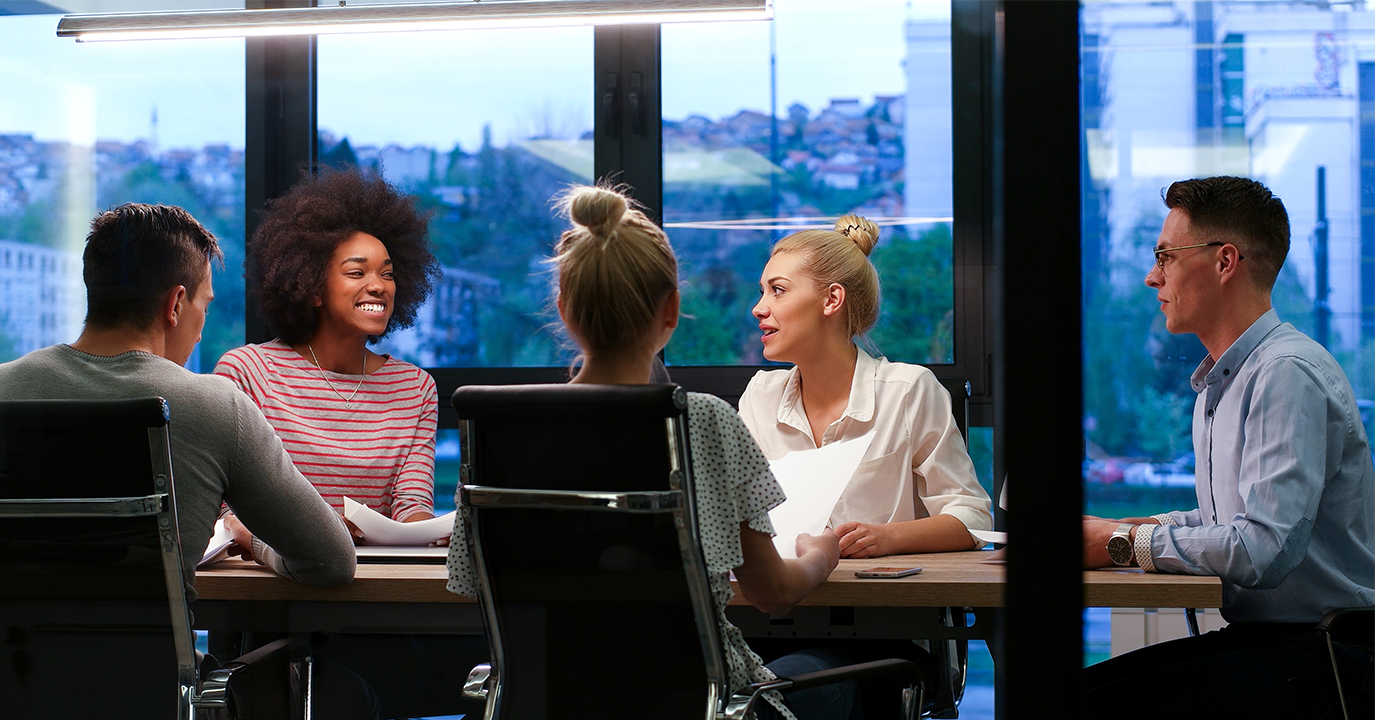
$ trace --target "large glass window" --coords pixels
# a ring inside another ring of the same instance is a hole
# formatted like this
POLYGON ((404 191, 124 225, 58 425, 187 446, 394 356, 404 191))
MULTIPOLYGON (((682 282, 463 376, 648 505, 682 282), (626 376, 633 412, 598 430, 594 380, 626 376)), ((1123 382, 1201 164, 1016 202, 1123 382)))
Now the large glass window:
POLYGON ((949 364, 953 358, 952 184, 950 15, 948 2, 776 0, 774 22, 663 26, 664 222, 680 258, 685 318, 665 353, 670 365, 755 364, 762 362, 757 323, 749 314, 759 295, 758 280, 773 241, 807 227, 828 227, 841 214, 856 212, 882 225, 882 236, 872 256, 884 288, 883 315, 871 337, 880 352, 897 361, 949 364))
POLYGON ((556 332, 549 271, 544 262, 567 222, 555 216, 549 201, 564 185, 592 182, 592 30, 586 27, 321 37, 318 42, 319 74, 318 108, 321 162, 332 165, 355 164, 380 168, 387 179, 413 195, 433 214, 430 233, 445 274, 414 328, 393 333, 380 348, 423 366, 549 366, 567 362, 568 350, 556 332))
POLYGON ((1326 345, 1344 368, 1365 412, 1375 398, 1375 160, 1375 14, 1359 5, 1234 2, 1143 2, 1084 3, 1082 14, 1083 206, 1086 498, 1091 513, 1113 518, 1195 507, 1191 421, 1194 399, 1188 377, 1207 352, 1193 335, 1168 334, 1153 291, 1142 283, 1166 212, 1160 192, 1176 179, 1223 174, 1250 176, 1267 185, 1283 199, 1292 221, 1291 249, 1272 296, 1280 318, 1326 345))
POLYGON ((240 39, 207 41, 80 44, 56 37, 57 14, 0 17, 0 77, 6 78, 0 86, 0 362, 55 343, 72 341, 79 335, 85 311, 85 290, 81 278, 81 253, 89 223, 96 212, 128 201, 182 205, 219 237, 226 254, 226 271, 215 273, 216 301, 212 304, 200 347, 187 366, 207 373, 222 352, 243 343, 243 251, 244 42, 240 39))

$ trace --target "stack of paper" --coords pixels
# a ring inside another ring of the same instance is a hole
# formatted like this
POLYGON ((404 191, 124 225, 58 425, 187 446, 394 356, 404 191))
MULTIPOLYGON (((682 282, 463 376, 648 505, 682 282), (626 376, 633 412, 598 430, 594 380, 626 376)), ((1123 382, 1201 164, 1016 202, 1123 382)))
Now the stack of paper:
POLYGON ((859 438, 830 444, 816 449, 791 452, 769 465, 787 497, 786 501, 770 511, 770 518, 775 530, 774 542, 781 558, 796 558, 795 538, 802 533, 818 535, 826 528, 831 513, 872 442, 873 434, 868 434, 859 438))

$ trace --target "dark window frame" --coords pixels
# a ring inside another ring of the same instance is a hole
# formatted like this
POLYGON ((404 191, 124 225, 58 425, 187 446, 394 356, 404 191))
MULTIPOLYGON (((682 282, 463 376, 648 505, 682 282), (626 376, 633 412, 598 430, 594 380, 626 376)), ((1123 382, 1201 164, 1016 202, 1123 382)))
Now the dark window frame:
MULTIPOLYGON (((953 61, 952 68, 955 185, 952 260, 955 316, 953 362, 926 365, 942 380, 966 379, 971 385, 970 420, 975 427, 992 425, 990 340, 984 300, 985 214, 987 194, 978 184, 979 163, 968 160, 985 152, 978 132, 981 83, 962 81, 982 73, 978 42, 970 43, 971 31, 952 26, 953 61)), ((652 216, 660 219, 663 201, 661 83, 661 38, 659 26, 596 27, 594 37, 595 177, 612 177, 629 185, 652 216)), ((264 202, 281 194, 299 179, 302 168, 316 166, 316 45, 314 37, 247 39, 247 78, 246 237, 251 237, 264 202)), ((692 390, 714 393, 734 402, 761 365, 673 366, 673 378, 692 390)), ((441 397, 448 397, 464 378, 481 377, 492 383, 541 381, 557 382, 567 378, 565 367, 435 368, 425 368, 435 377, 441 397)), ((246 341, 263 342, 271 338, 252 301, 251 290, 246 312, 246 341)), ((304 4, 310 0, 259 0, 254 4, 274 6, 304 4)), ((440 426, 450 426, 452 418, 443 415, 440 426)))
MULTIPOLYGON (((1008 495, 1018 512, 1008 516, 1007 530, 1028 540, 1008 547, 1007 611, 996 618, 1005 669, 998 677, 999 717, 1030 716, 1040 707, 1078 708, 1082 658, 1080 524, 1082 489, 1079 483, 1055 483, 1056 492, 1045 492, 1041 477, 1078 477, 1082 458, 1082 278, 1079 263, 1079 5, 1057 1, 952 0, 955 339, 954 363, 929 365, 942 379, 963 378, 971 383, 970 426, 994 426, 995 492, 1009 467, 1026 480, 1014 484, 1008 495)), ((315 160, 315 40, 308 37, 247 40, 246 237, 251 237, 264 202, 288 188, 315 160)), ((638 198, 656 212, 662 203, 661 153, 657 27, 615 31, 599 29, 595 43, 598 91, 613 67, 621 78, 638 71, 652 109, 642 142, 596 149, 596 171, 600 175, 620 161, 621 180, 636 186, 638 198)), ((567 368, 436 368, 431 370, 445 398, 465 375, 487 382, 558 381, 567 368)), ((735 397, 759 367, 677 367, 672 370, 687 387, 735 397)), ((247 342, 268 340, 247 290, 247 342)), ((306 6, 315 0, 248 0, 247 7, 306 6)), ((603 134, 601 112, 594 132, 603 134)))

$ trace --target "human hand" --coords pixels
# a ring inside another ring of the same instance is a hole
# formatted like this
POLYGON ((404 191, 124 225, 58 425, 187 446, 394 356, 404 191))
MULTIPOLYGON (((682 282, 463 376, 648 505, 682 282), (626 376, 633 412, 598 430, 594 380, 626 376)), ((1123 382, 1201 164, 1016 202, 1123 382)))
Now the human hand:
POLYGON ((1107 548, 1108 542, 1121 523, 1114 520, 1095 519, 1086 519, 1083 523, 1082 531, 1083 539, 1083 555, 1084 569, 1094 569, 1115 566, 1110 557, 1107 548))
POLYGON ((357 527, 354 523, 340 514, 340 519, 346 527, 352 537, 353 537, 355 544, 367 544, 362 542, 364 538, 363 531, 357 527))
POLYGON ((873 524, 853 522, 846 522, 835 528, 835 532, 840 538, 841 556, 847 558, 868 558, 893 554, 890 528, 885 524, 873 524))
POLYGON ((226 513, 223 517, 226 529, 232 534, 233 542, 227 549, 228 555, 238 557, 250 561, 256 561, 252 551, 252 543, 253 535, 233 513, 226 513))
POLYGON ((827 574, 837 566, 840 555, 839 538, 835 532, 828 528, 818 535, 812 535, 804 533, 799 534, 795 541, 795 551, 798 558, 806 557, 810 553, 817 553, 825 562, 827 574))

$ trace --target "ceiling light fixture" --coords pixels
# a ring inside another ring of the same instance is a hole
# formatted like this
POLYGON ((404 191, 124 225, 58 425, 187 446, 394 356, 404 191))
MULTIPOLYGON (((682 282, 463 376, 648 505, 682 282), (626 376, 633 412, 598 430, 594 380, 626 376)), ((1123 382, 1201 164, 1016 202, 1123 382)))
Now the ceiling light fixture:
POLYGON ((762 20, 772 19, 771 0, 490 0, 479 2, 349 6, 345 5, 287 9, 258 9, 67 15, 58 22, 57 36, 74 38, 79 42, 333 34, 468 29, 762 20))

